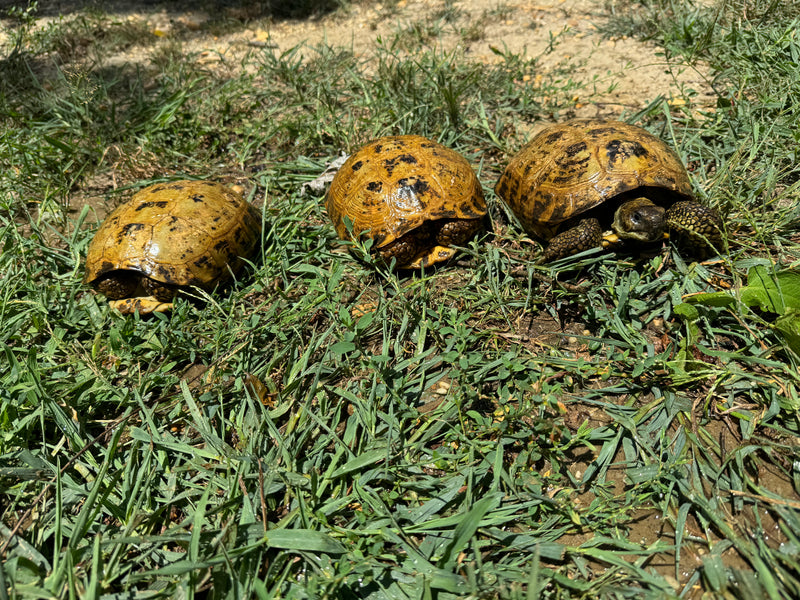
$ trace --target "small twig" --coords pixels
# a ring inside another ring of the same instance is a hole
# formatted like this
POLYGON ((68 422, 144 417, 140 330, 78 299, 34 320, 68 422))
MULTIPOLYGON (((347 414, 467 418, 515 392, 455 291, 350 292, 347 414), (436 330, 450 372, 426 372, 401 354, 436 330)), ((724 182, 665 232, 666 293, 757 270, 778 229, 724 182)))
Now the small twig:
POLYGON ((766 496, 735 490, 729 490, 731 495, 745 497, 758 500, 772 504, 789 507, 796 509, 800 509, 800 502, 782 499, 774 499, 766 496))
POLYGON ((247 45, 258 48, 275 49, 279 48, 278 44, 254 40, 249 42, 248 40, 247 45))

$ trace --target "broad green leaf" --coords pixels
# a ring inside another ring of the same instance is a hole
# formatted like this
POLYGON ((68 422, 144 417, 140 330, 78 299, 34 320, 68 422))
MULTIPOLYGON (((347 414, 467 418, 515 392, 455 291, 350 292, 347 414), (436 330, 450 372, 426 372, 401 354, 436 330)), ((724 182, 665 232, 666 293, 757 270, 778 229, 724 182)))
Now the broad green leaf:
POLYGON ((330 351, 335 354, 347 354, 357 349, 356 345, 352 342, 346 341, 342 341, 334 344, 330 347, 330 351))
POLYGON ((365 452, 344 464, 331 474, 332 479, 339 477, 346 474, 359 471, 366 466, 376 463, 386 458, 388 451, 384 448, 380 448, 365 452))
POLYGON ((693 321, 699 318, 699 312, 695 307, 685 302, 675 305, 673 308, 673 312, 685 320, 693 321))
POLYGON ((787 308, 800 309, 800 273, 792 270, 786 270, 773 273, 768 268, 759 265, 751 268, 748 272, 748 285, 741 290, 742 301, 749 306, 758 306, 763 310, 783 314, 787 308))
POLYGON ((318 552, 330 554, 342 554, 346 552, 345 548, 342 544, 323 532, 307 529, 279 529, 266 532, 266 542, 269 547, 298 551, 318 552))
POLYGON ((774 326, 777 331, 782 335, 791 349, 800 356, 800 312, 793 310, 789 310, 786 314, 776 319, 774 326))
POLYGON ((684 302, 692 304, 701 304, 705 306, 718 307, 724 307, 735 303, 735 299, 729 292, 714 292, 712 293, 701 293, 690 295, 684 297, 684 302))

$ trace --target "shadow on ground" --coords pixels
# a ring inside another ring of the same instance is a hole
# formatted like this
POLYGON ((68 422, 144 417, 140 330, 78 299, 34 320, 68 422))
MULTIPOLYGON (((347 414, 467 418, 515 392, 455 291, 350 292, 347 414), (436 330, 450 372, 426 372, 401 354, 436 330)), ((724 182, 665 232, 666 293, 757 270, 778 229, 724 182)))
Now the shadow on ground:
MULTIPOLYGON (((210 0, 188 4, 184 2, 157 0, 136 0, 125 2, 116 0, 109 2, 97 0, 40 0, 35 14, 40 17, 52 17, 65 16, 75 12, 96 10, 109 14, 128 14, 142 9, 153 10, 164 10, 169 14, 181 14, 189 9, 193 11, 206 11, 212 14, 227 11, 234 11, 251 19, 270 17, 281 19, 300 19, 317 17, 333 11, 342 6, 346 0, 266 0, 259 2, 253 2, 246 0, 210 0)), ((26 1, 0 0, 0 13, 4 16, 10 10, 15 8, 25 10, 28 4, 26 1)))

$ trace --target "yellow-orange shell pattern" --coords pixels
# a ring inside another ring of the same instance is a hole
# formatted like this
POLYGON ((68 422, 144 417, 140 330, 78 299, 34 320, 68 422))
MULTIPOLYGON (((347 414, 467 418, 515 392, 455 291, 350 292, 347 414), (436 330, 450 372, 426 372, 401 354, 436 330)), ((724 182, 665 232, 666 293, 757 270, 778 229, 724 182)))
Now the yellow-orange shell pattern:
POLYGON ((526 231, 546 240, 556 234, 560 224, 598 206, 621 193, 640 188, 657 188, 674 193, 675 201, 693 199, 691 183, 682 161, 665 142, 641 128, 621 122, 586 119, 577 119, 548 127, 539 133, 512 158, 494 189, 515 214, 526 231))
POLYGON ((250 257, 259 244, 261 221, 259 213, 236 192, 218 183, 201 181, 175 181, 150 186, 140 191, 110 214, 95 234, 87 252, 84 281, 90 284, 112 271, 127 270, 138 272, 155 280, 177 286, 196 286, 209 289, 239 269, 243 258, 250 257))
MULTIPOLYGON (((487 210, 480 183, 466 159, 456 152, 434 141, 415 135, 382 137, 369 143, 348 158, 334 178, 326 198, 326 208, 339 237, 346 240, 350 238, 347 228, 345 216, 353 223, 353 237, 370 236, 374 241, 374 249, 379 250, 429 224, 466 220, 472 222, 484 218, 487 210)), ((447 257, 448 252, 425 247, 406 266, 427 265, 447 257)), ((420 245, 425 246, 427 240, 436 240, 436 235, 426 231, 424 239, 420 236, 420 245)), ((436 242, 432 241, 426 245, 434 246, 436 242)))

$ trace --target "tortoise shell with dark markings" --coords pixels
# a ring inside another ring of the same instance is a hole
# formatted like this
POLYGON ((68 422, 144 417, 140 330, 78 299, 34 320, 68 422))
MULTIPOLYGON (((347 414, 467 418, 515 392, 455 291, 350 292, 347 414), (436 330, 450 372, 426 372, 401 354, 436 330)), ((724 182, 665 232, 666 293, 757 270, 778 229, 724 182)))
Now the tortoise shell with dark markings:
POLYGON ((513 157, 497 184, 496 192, 513 211, 526 231, 546 240, 552 238, 564 222, 603 204, 620 194, 641 188, 653 188, 666 192, 670 199, 692 199, 691 183, 682 161, 665 142, 641 128, 621 122, 586 119, 576 119, 548 127, 539 133, 513 157))
POLYGON ((352 223, 352 238, 372 237, 374 250, 387 261, 395 258, 397 268, 418 268, 448 259, 456 252, 452 245, 464 245, 482 226, 482 220, 487 211, 481 186, 469 163, 458 153, 438 143, 420 136, 407 135, 380 138, 369 143, 348 158, 334 178, 326 198, 326 208, 339 237, 346 240, 352 239, 346 220, 352 223))
POLYGON ((121 312, 145 312, 169 310, 171 300, 181 287, 195 286, 208 290, 237 272, 243 263, 241 259, 251 257, 257 247, 260 236, 260 215, 240 194, 218 183, 201 181, 176 181, 152 185, 140 191, 110 214, 95 234, 87 252, 84 281, 105 294, 121 312))

